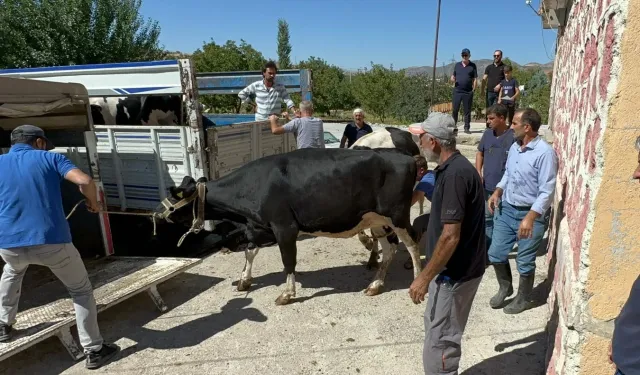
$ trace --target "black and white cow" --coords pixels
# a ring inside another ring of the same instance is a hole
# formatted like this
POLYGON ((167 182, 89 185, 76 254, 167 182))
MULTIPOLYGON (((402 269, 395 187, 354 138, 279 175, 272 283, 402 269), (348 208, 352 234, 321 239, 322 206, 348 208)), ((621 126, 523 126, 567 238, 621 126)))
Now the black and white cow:
MULTIPOLYGON (((394 148, 411 156, 423 155, 413 135, 407 131, 393 127, 385 127, 385 131, 379 131, 368 134, 358 139, 350 148, 355 150, 362 149, 394 148)), ((395 254, 397 249, 398 241, 393 232, 387 227, 374 227, 370 229, 371 235, 367 235, 365 229, 358 233, 358 237, 361 243, 371 252, 367 266, 369 269, 378 267, 378 241, 384 250, 385 247, 391 247, 391 252, 395 254)), ((424 205, 424 197, 417 202, 420 206, 420 214, 423 215, 424 205)))
MULTIPOLYGON (((91 98, 90 101, 93 124, 98 125, 179 125, 181 117, 184 123, 186 116, 186 111, 179 95, 152 95, 150 96, 124 97, 109 97, 91 98)), ((203 115, 203 125, 206 127, 213 123, 203 115)))
MULTIPOLYGON (((190 225, 193 219, 194 202, 186 203, 198 196, 199 186, 201 195, 205 195, 203 219, 208 220, 229 220, 243 230, 246 237, 241 246, 245 248, 246 262, 236 289, 243 291, 251 287, 253 262, 260 248, 278 244, 286 274, 286 288, 275 301, 279 305, 287 304, 296 294, 295 273, 298 235, 306 234, 318 237, 349 238, 370 227, 389 227, 405 243, 413 259, 414 276, 418 275, 421 268, 415 235, 410 222, 411 199, 417 173, 416 158, 394 149, 360 150, 336 149, 300 149, 287 153, 262 157, 215 181, 198 180, 205 185, 198 185, 192 177, 185 177, 180 186, 170 188, 170 197, 158 206, 157 213, 174 222, 190 225), (335 197, 350 197, 343 201, 335 197)), ((369 297, 380 293, 393 255, 390 247, 386 247, 377 273, 365 292, 369 297)))

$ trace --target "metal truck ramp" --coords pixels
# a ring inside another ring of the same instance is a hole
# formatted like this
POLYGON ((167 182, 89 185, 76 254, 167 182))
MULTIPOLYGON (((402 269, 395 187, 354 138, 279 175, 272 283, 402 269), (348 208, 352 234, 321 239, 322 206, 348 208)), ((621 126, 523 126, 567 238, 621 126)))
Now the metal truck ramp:
MULTIPOLYGON (((141 292, 147 292, 161 312, 168 310, 155 286, 202 262, 202 259, 187 258, 119 257, 110 256, 99 260, 86 267, 93 287, 98 313, 141 292)), ((23 290, 23 298, 28 294, 34 293, 41 295, 51 288, 60 297, 56 301, 18 312, 13 338, 9 343, 0 343, 0 361, 5 359, 52 336, 57 336, 73 358, 77 360, 84 356, 83 350, 70 333, 70 328, 76 324, 73 303, 68 294, 59 294, 61 282, 56 279, 56 285, 52 282, 35 289, 23 290)))

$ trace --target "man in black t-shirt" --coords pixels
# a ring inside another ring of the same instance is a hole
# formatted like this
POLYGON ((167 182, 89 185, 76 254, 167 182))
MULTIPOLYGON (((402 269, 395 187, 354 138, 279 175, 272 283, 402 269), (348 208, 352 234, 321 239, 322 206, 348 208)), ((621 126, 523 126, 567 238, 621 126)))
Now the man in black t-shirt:
POLYGON ((426 311, 424 315, 425 335, 423 354, 423 363, 425 374, 452 374, 457 372, 461 355, 461 341, 473 301, 486 267, 487 253, 485 239, 485 211, 484 190, 480 176, 471 162, 456 149, 456 140, 453 130, 455 120, 449 115, 433 111, 424 122, 410 127, 410 132, 419 136, 421 145, 429 161, 437 161, 435 188, 432 195, 431 210, 426 236, 426 255, 428 263, 409 288, 410 297, 415 304, 423 302, 428 289, 428 299, 426 311))
POLYGON ((365 115, 363 109, 358 108, 353 111, 354 121, 355 122, 347 124, 344 130, 340 145, 340 148, 349 148, 361 137, 368 134, 374 132, 370 125, 364 122, 365 115))
POLYGON ((470 134, 471 111, 473 100, 473 94, 477 86, 477 78, 478 76, 476 64, 470 61, 470 49, 464 48, 461 53, 462 61, 455 64, 453 73, 450 80, 454 83, 453 96, 453 100, 452 107, 455 124, 454 134, 457 134, 457 123, 460 106, 462 104, 464 112, 464 127, 465 133, 470 134))
MULTIPOLYGON (((501 50, 496 50, 493 56, 494 62, 486 67, 483 77, 482 86, 483 86, 482 91, 486 96, 486 109, 497 103, 500 90, 500 82, 506 78, 503 70, 505 66, 501 59, 503 54, 501 50)), ((489 128, 488 119, 486 115, 487 128, 489 128)))

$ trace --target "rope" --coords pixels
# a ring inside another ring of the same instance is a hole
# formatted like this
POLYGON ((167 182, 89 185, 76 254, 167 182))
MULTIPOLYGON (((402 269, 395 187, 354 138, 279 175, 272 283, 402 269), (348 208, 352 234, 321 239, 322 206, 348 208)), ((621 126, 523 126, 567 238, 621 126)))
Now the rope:
MULTIPOLYGON (((156 228, 156 223, 157 213, 140 213, 130 212, 110 211, 106 211, 100 210, 99 213, 115 214, 119 215, 142 216, 149 216, 152 218, 153 226, 153 235, 155 236, 157 235, 156 228)), ((85 203, 85 199, 82 199, 74 206, 70 212, 66 217, 67 221, 73 215, 80 204, 85 203)))

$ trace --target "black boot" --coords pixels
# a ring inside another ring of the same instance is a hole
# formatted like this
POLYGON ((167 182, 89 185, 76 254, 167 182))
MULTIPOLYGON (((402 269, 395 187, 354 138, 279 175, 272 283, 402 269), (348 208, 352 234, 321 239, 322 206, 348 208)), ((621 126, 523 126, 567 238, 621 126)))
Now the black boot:
POLYGON ((501 264, 493 264, 499 286, 499 291, 490 300, 490 306, 495 309, 501 308, 504 302, 507 297, 513 295, 512 276, 510 266, 508 262, 501 264))
POLYGON ((503 309, 504 313, 509 314, 516 314, 520 313, 524 311, 528 308, 534 282, 535 274, 528 275, 521 275, 519 285, 518 292, 515 298, 503 309))

